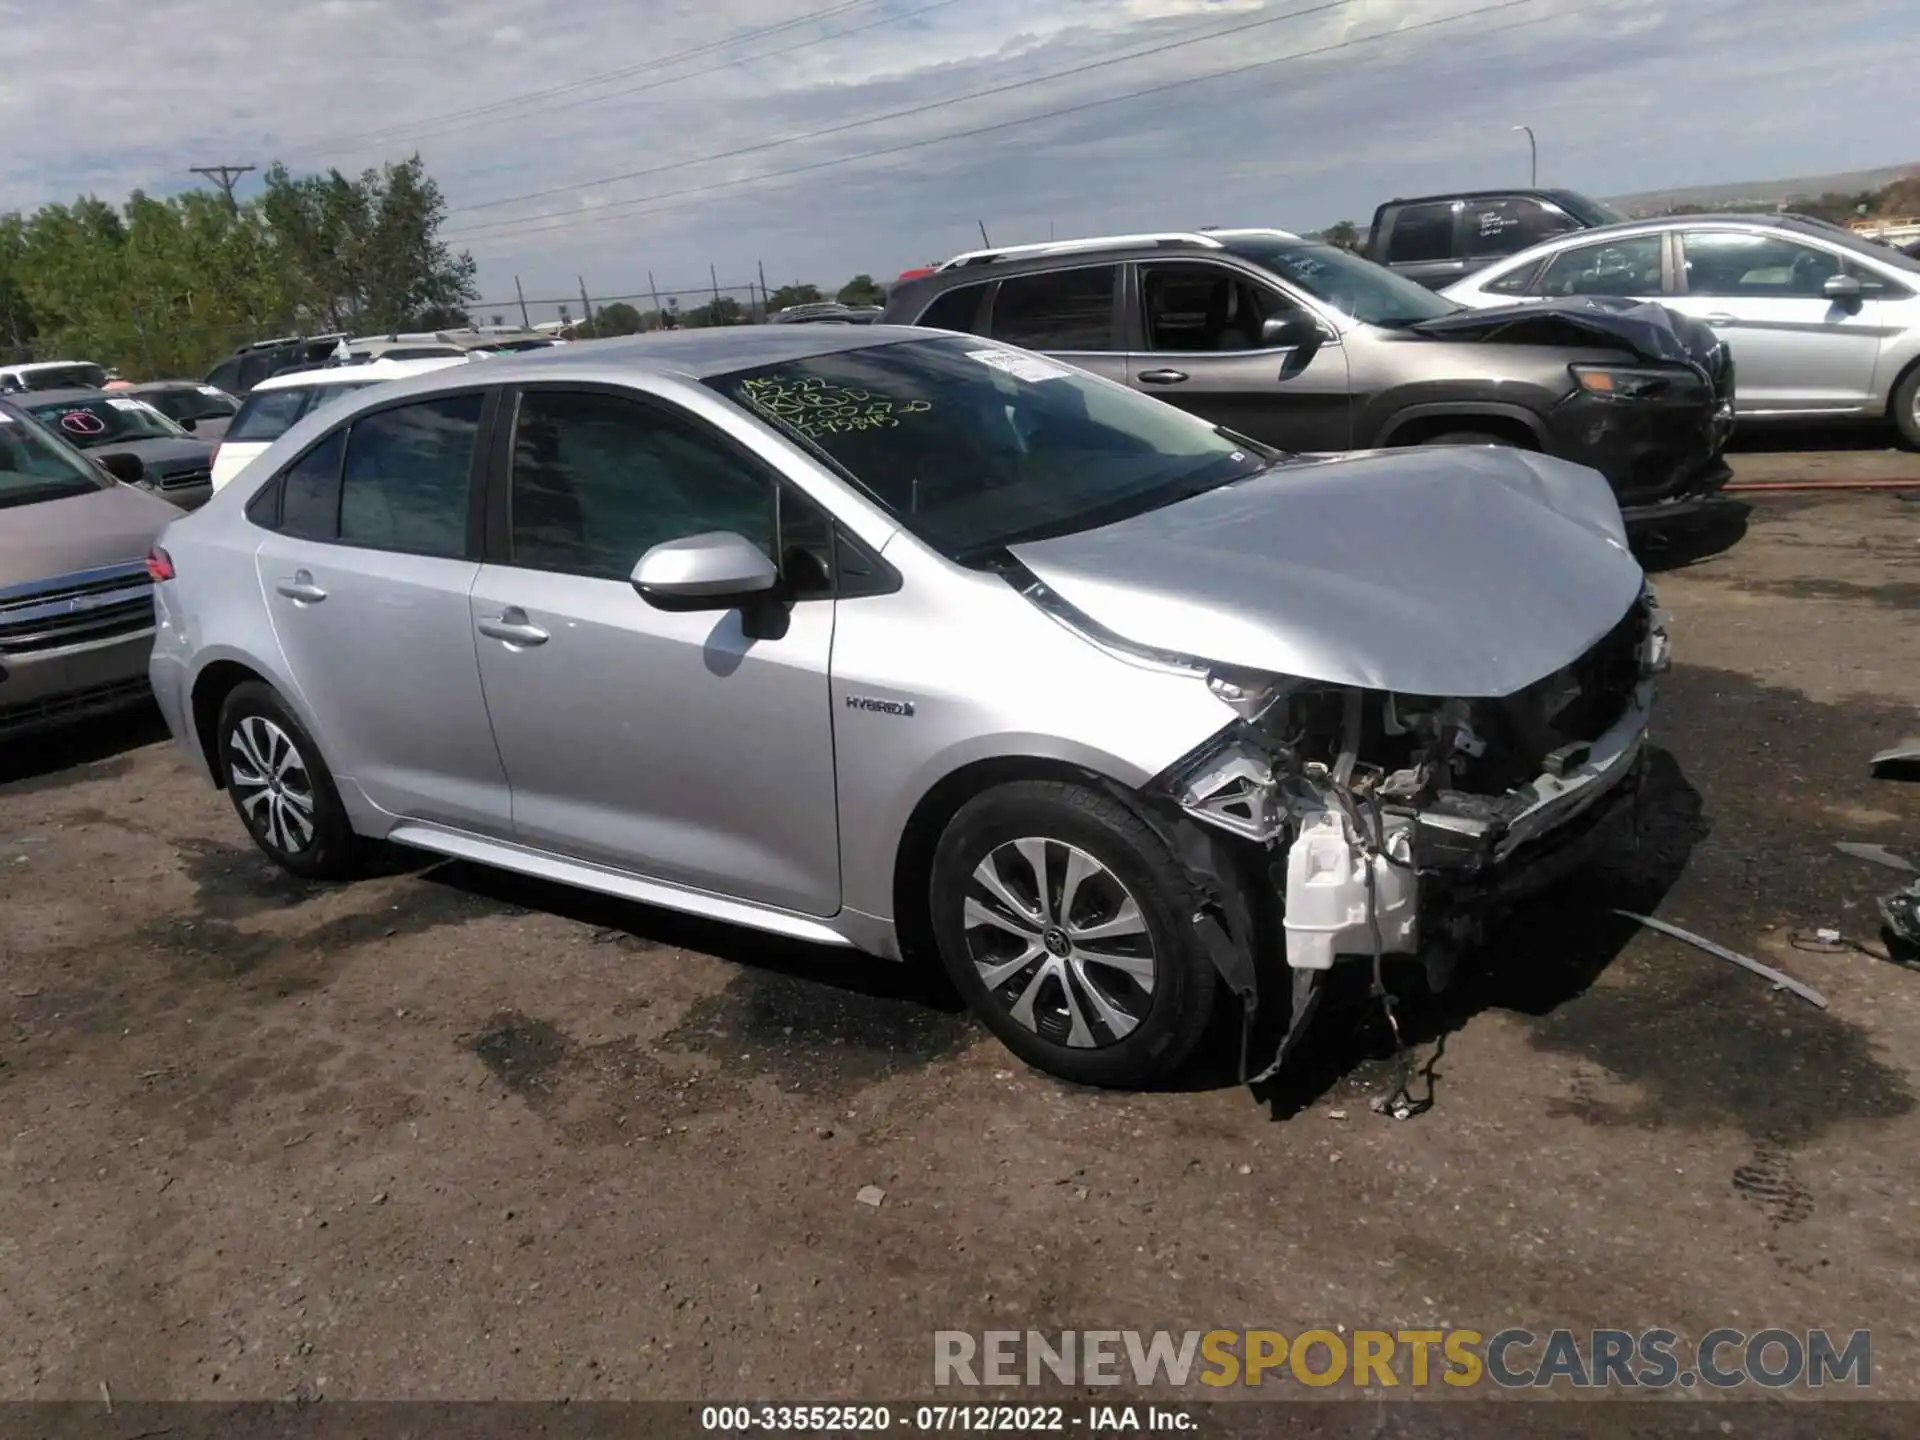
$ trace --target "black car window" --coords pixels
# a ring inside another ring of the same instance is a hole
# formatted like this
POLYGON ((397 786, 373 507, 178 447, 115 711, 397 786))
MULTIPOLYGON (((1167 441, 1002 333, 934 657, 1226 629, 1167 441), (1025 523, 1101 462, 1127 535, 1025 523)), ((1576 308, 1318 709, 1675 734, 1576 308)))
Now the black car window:
POLYGON ((341 505, 341 474, 347 432, 338 429, 289 467, 282 477, 279 528, 283 533, 302 538, 330 540, 338 536, 341 505))
POLYGON ((207 375, 206 383, 229 393, 236 393, 246 387, 243 380, 243 361, 237 357, 218 363, 207 375))
POLYGON ((0 509, 91 493, 114 483, 33 421, 0 409, 0 509))
POLYGON ((188 388, 146 391, 137 396, 177 422, 189 419, 219 418, 233 415, 237 409, 232 398, 210 386, 188 388))
POLYGON ((923 312, 915 323, 922 326, 974 334, 978 330, 979 310, 987 286, 983 283, 959 286, 942 294, 923 312))
POLYGON ((1710 297, 1821 298, 1826 281, 1842 273, 1843 259, 1833 253, 1780 236, 1738 231, 1690 231, 1683 234, 1687 294, 1710 297))
POLYGON ((1031 349, 1061 351, 1105 351, 1114 349, 1113 311, 1117 266, 1101 265, 1002 279, 993 302, 989 333, 998 340, 1031 349))
POLYGON ((1452 203, 1407 205, 1399 210, 1386 237, 1388 255, 1384 259, 1393 264, 1444 261, 1454 258, 1455 209, 1452 203))
POLYGON ((1468 202, 1466 209, 1466 253, 1476 259, 1498 258, 1513 254, 1554 236, 1581 227, 1569 216, 1527 197, 1507 197, 1497 199, 1468 202))
POLYGON ((1190 262, 1144 265, 1140 272, 1145 345, 1148 351, 1178 353, 1252 350, 1260 347, 1262 322, 1281 308, 1279 297, 1224 266, 1190 262))
POLYGON ((689 420, 679 420, 655 407, 601 392, 532 390, 521 395, 515 420, 510 488, 512 564, 603 579, 627 580, 640 557, 656 544, 710 531, 731 531, 744 535, 772 558, 776 556, 776 491, 771 476, 689 420))
POLYGON ((1532 293, 1532 289, 1544 266, 1544 260, 1537 260, 1521 264, 1506 274, 1488 282, 1482 287, 1486 293, 1519 296, 1532 293))
POLYGON ((85 450, 135 440, 182 437, 186 432, 144 401, 116 395, 25 407, 43 423, 57 430, 68 443, 85 450))
POLYGON ((1662 260, 1663 236, 1657 233, 1602 241, 1565 250, 1549 260, 1536 291, 1550 297, 1593 295, 1622 297, 1655 296, 1662 294, 1662 260))
POLYGON ((284 388, 266 391, 254 391, 242 404, 225 436, 227 442, 264 443, 276 439, 292 427, 305 412, 312 397, 311 388, 284 388))
POLYGON ((428 556, 457 557, 467 552, 470 480, 484 394, 475 392, 440 397, 376 412, 354 421, 349 432, 341 488, 339 535, 341 543, 428 556))

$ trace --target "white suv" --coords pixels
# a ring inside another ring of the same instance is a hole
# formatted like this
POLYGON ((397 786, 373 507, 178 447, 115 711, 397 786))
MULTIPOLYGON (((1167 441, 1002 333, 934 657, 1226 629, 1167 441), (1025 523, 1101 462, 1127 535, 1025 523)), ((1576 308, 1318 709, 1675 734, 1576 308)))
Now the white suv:
POLYGON ((214 456, 211 485, 216 493, 242 471, 247 464, 307 414, 334 398, 383 382, 470 362, 471 355, 455 355, 405 360, 376 360, 351 366, 291 371, 268 377, 253 388, 226 431, 214 456))

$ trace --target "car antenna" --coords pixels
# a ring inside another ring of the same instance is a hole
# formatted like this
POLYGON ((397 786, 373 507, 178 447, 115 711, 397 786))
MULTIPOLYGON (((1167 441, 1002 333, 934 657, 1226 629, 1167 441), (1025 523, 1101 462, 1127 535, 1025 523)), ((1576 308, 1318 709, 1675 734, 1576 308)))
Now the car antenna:
POLYGON ((983 241, 983 246, 990 249, 992 248, 991 243, 984 225, 984 219, 977 221, 983 241))

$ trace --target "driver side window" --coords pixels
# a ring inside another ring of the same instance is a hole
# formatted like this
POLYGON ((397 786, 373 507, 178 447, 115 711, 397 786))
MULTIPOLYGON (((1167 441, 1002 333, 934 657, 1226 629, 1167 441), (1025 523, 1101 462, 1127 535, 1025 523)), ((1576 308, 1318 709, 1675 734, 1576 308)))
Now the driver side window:
POLYGON ((1234 271, 1221 266, 1187 262, 1140 266, 1140 291, 1145 349, 1156 354, 1247 351, 1261 348, 1262 322, 1288 314, 1287 301, 1234 271))
POLYGON ((628 579, 639 557, 656 544, 710 531, 731 531, 743 535, 772 558, 777 558, 778 492, 771 476, 689 420, 678 420, 657 407, 598 391, 531 390, 521 393, 515 417, 510 477, 510 564, 620 582, 628 579))

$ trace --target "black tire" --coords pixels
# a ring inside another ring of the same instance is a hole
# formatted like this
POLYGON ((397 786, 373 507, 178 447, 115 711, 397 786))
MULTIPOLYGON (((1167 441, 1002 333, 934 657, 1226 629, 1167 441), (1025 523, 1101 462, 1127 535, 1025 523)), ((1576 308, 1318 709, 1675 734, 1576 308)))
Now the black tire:
POLYGON ((310 880, 343 880, 352 876, 355 858, 355 838, 332 777, 314 741, 270 685, 251 680, 234 687, 221 706, 217 746, 222 782, 244 826, 262 851, 288 872, 310 880), (256 776, 265 778, 265 784, 247 783, 256 776))
POLYGON ((1466 430, 1446 432, 1417 442, 1424 446, 1480 446, 1489 445, 1510 448, 1521 448, 1511 439, 1494 433, 1466 430))
POLYGON ((1902 443, 1907 449, 1920 450, 1920 365, 1914 365, 1895 387, 1892 402, 1892 415, 1902 443))
POLYGON ((934 853, 930 890, 934 934, 948 975, 972 1009, 1012 1052, 1034 1067, 1068 1081, 1095 1086, 1138 1087, 1168 1078, 1188 1060, 1204 1034, 1214 1006, 1218 975, 1190 925, 1196 899, 1189 881, 1157 835, 1118 799, 1076 784, 1025 780, 999 786, 969 801, 950 822, 934 853), (1047 886, 1045 906, 1035 905, 1033 850, 1015 844, 1038 840, 1047 886), (1020 916, 976 876, 990 862, 1003 894, 1024 908, 1020 916), (969 925, 968 901, 1003 918, 969 925), (1070 874, 1078 878, 1068 914, 1057 913, 1070 874), (1126 928, 1075 940, 1075 916, 1080 929, 1126 928), (1003 973, 991 988, 982 967, 997 962, 1003 973))

